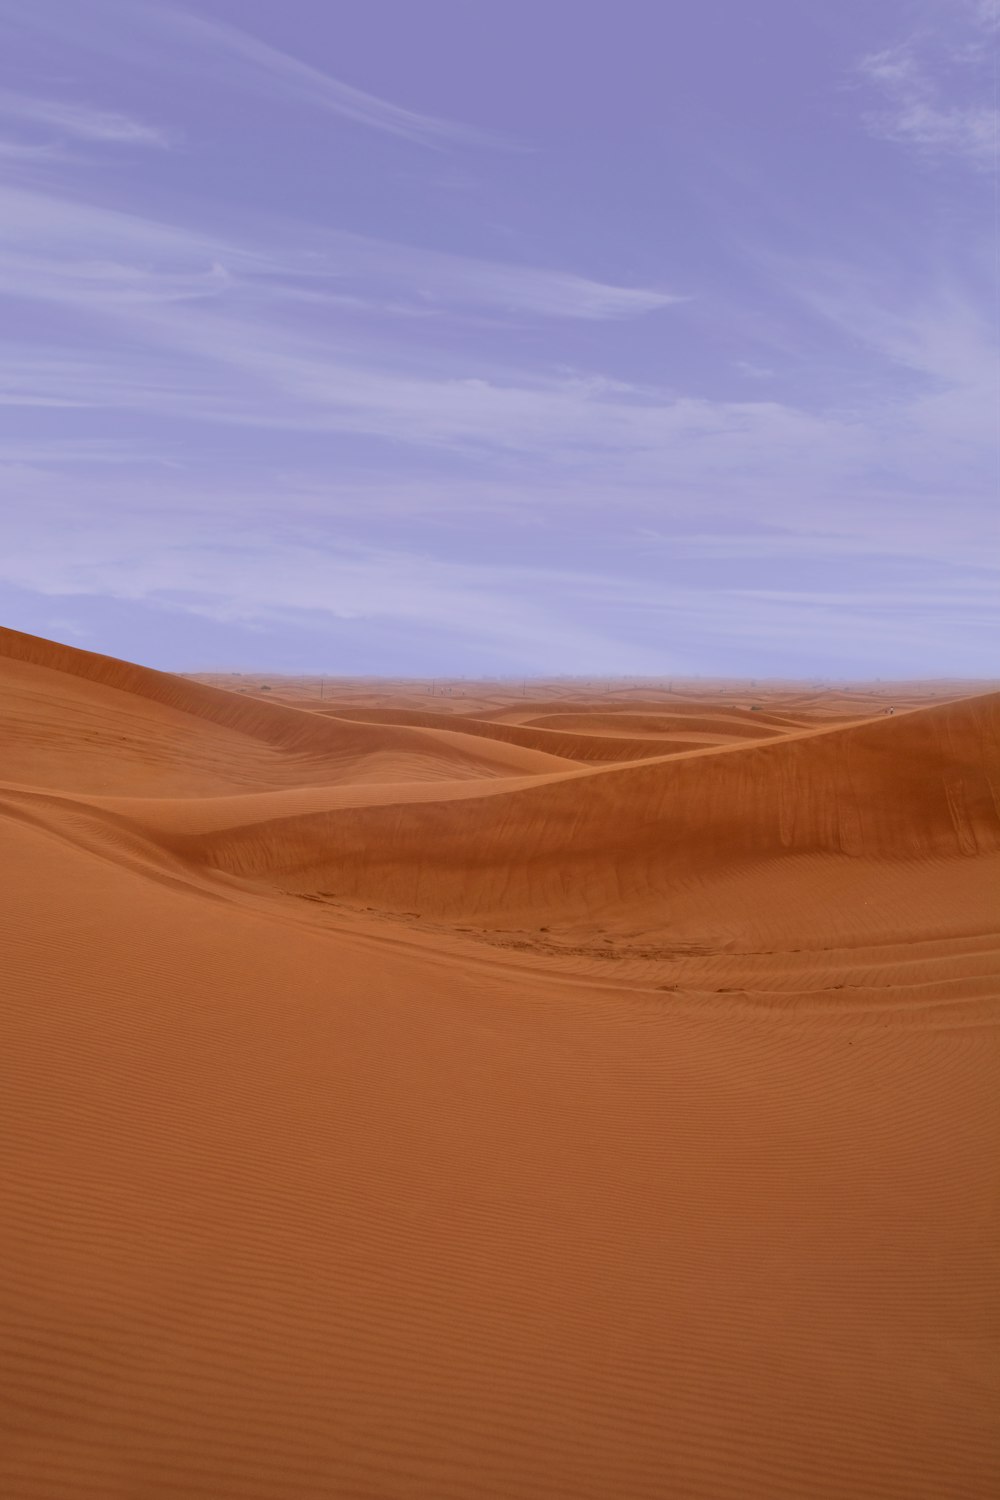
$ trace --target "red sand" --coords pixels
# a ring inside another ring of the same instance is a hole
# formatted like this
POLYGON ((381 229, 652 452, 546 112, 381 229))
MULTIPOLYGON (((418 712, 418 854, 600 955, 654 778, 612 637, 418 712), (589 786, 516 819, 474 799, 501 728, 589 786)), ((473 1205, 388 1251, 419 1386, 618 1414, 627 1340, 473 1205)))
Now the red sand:
POLYGON ((1000 1069, 1000 696, 930 688, 878 692, 726 687, 675 690, 463 685, 450 697, 418 685, 279 683, 244 695, 0 631, 0 822, 4 843, 0 1355, 0 1492, 20 1500, 180 1500, 674 1500, 983 1500, 1000 1492, 1000 1069))

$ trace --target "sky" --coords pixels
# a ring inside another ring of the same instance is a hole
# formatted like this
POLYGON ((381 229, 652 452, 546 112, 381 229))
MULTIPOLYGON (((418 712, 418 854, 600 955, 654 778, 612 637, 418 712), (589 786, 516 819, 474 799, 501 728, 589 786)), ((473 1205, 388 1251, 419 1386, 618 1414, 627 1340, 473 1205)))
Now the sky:
POLYGON ((879 0, 409 0, 0 0, 0 620, 13 627, 164 668, 391 675, 640 675, 902 677, 1000 676, 1000 182, 997 67, 999 0, 879 0))

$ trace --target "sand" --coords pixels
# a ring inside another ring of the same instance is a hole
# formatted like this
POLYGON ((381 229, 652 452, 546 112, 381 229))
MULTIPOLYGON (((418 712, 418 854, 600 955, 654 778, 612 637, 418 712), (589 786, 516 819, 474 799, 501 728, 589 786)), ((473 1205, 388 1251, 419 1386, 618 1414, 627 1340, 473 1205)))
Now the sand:
POLYGON ((857 686, 360 683, 265 678, 188 681, 4 630, 0 634, 0 830, 3 840, 0 1238, 0 1492, 17 1500, 181 1500, 674 1500, 983 1500, 1000 1492, 1000 1058, 1000 695, 955 684, 857 686))

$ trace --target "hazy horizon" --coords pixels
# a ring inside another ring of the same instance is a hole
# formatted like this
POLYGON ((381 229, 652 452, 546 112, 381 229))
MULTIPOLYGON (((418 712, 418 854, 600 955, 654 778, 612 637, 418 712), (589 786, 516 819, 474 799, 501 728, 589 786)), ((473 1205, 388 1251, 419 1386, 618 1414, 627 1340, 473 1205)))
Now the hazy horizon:
POLYGON ((412 675, 384 673, 329 673, 321 671, 254 671, 249 668, 204 667, 178 674, 193 679, 219 677, 267 677, 273 681, 332 683, 370 681, 374 682, 491 685, 526 683, 536 685, 563 683, 587 685, 597 689, 606 684, 654 685, 663 688, 678 684, 746 687, 789 686, 844 687, 850 685, 869 688, 952 684, 984 685, 988 690, 1000 682, 1000 677, 952 676, 897 678, 803 675, 799 677, 665 674, 657 675, 619 673, 603 675, 562 673, 537 674, 523 673, 454 675, 440 674, 412 675))
POLYGON ((381 1, 336 10, 317 1, 0 0, 0 292, 7 335, 0 373, 0 471, 7 525, 0 565, 0 620, 13 627, 168 670, 397 678, 640 677, 802 681, 991 681, 998 660, 1000 409, 996 0, 894 0, 808 8, 793 0, 667 8, 650 0, 593 6, 381 1))

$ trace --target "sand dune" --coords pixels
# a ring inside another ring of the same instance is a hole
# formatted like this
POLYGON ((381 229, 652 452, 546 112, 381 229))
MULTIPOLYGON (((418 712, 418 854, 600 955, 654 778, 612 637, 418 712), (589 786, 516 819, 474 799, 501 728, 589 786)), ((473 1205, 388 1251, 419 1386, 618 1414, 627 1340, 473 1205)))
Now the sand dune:
POLYGON ((882 859, 971 855, 1000 848, 996 771, 1000 761, 1000 694, 858 725, 797 732, 769 744, 696 752, 631 766, 545 776, 525 786, 485 785, 475 800, 444 798, 257 823, 184 847, 191 859, 240 876, 266 876, 287 889, 323 889, 339 896, 369 898, 379 906, 412 907, 436 916, 535 915, 545 921, 658 901, 669 888, 736 864, 811 852, 882 859))
POLYGON ((707 715, 703 712, 634 714, 622 711, 617 713, 565 714, 545 715, 530 721, 535 727, 594 735, 619 735, 629 732, 641 736, 681 735, 685 738, 698 737, 705 743, 722 742, 734 739, 764 739, 800 724, 794 721, 779 725, 761 722, 759 714, 730 712, 707 715))
MULTIPOLYGON (((402 709, 373 709, 325 711, 323 716, 373 724, 406 724, 448 731, 458 730, 499 743, 542 751, 576 763, 610 762, 646 759, 675 751, 684 752, 691 748, 691 738, 664 732, 664 725, 654 728, 643 737, 623 733, 615 725, 599 736, 585 726, 582 732, 574 732, 575 726, 514 725, 488 718, 402 709)), ((707 745, 712 740, 702 735, 696 742, 707 745)))
POLYGON ((257 787, 364 779, 405 781, 416 775, 487 775, 560 769, 561 760, 498 741, 487 746, 449 726, 432 736, 419 727, 369 724, 321 716, 273 703, 262 703, 165 674, 6 630, 0 632, 0 666, 5 708, 0 740, 6 778, 93 791, 157 790, 181 796, 257 787))
POLYGON ((332 702, 268 700, 0 631, 0 831, 7 882, 0 975, 0 1224, 0 1493, 22 1500, 204 1496, 208 1500, 665 1500, 986 1500, 1000 1489, 997 1352, 1000 956, 1000 695, 914 689, 887 718, 881 693, 821 694, 794 688, 694 695, 466 686, 449 708, 422 709, 414 685, 339 684, 332 702))

